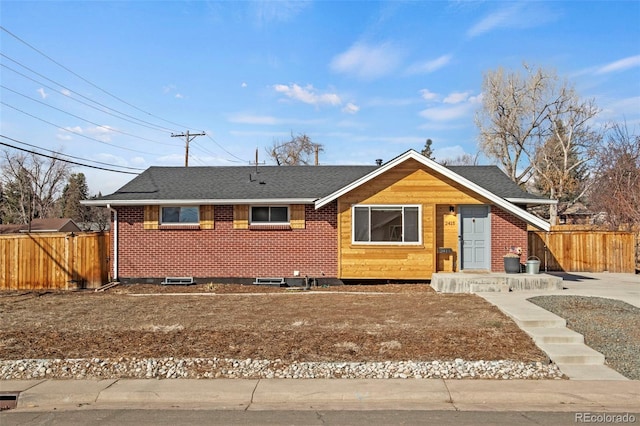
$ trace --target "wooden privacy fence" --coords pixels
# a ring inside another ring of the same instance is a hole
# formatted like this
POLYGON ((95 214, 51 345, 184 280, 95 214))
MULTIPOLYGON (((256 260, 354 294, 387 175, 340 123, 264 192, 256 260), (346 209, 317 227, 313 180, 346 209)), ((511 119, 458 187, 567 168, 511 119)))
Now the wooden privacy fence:
POLYGON ((0 235, 0 290, 26 289, 30 290, 43 289, 56 289, 97 288, 109 281, 109 267, 110 241, 108 232, 95 233, 33 233, 0 235))
POLYGON ((541 260, 540 271, 596 272, 635 273, 636 264, 636 236, 634 232, 611 231, 594 229, 584 226, 553 226, 550 232, 538 231, 529 231, 528 240, 529 256, 536 256, 541 260))

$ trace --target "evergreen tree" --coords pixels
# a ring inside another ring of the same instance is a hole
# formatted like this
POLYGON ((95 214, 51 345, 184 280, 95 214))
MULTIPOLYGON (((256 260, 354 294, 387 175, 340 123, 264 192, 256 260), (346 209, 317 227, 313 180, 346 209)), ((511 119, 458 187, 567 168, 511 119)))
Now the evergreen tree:
POLYGON ((80 204, 80 201, 88 198, 88 192, 89 192, 84 173, 75 173, 70 175, 69 179, 62 192, 62 196, 60 200, 61 213, 62 217, 70 218, 79 223, 90 221, 90 209, 86 206, 80 204))
POLYGON ((435 160, 435 157, 433 156, 432 143, 433 143, 431 139, 427 139, 424 147, 421 151, 421 154, 431 160, 435 160))

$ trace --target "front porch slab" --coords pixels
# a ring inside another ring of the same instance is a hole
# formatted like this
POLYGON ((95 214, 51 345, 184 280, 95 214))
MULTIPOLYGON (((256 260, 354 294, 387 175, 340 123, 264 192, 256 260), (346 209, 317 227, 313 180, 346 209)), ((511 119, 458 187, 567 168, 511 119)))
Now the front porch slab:
POLYGON ((434 290, 443 293, 467 293, 490 292, 528 291, 537 290, 543 291, 548 290, 563 290, 562 278, 546 274, 529 274, 483 273, 473 273, 457 272, 455 273, 433 273, 431 281, 431 285, 434 290))

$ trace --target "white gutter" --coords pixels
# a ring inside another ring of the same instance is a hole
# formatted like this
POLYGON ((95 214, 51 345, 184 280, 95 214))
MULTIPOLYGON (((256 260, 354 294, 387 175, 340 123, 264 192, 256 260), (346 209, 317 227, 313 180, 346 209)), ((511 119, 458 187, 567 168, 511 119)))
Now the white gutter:
POLYGON ((282 198, 276 199, 191 199, 181 200, 177 199, 129 200, 111 200, 107 201, 93 200, 84 200, 80 203, 84 205, 108 207, 111 206, 133 206, 156 205, 178 205, 183 206, 206 205, 246 205, 250 204, 254 205, 263 204, 314 204, 318 198, 304 198, 300 199, 282 198))
POLYGON ((112 278, 115 282, 118 278, 118 217, 117 210, 113 209, 109 203, 105 206, 114 213, 114 217, 113 236, 113 251, 114 255, 113 264, 113 276, 112 278))

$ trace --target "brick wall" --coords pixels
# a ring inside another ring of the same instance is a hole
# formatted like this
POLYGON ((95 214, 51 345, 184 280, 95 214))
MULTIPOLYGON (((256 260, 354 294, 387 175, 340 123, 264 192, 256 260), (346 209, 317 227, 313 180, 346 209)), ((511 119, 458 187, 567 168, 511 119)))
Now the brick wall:
POLYGON ((491 248, 491 270, 494 272, 504 272, 504 266, 503 257, 507 252, 510 247, 522 247, 521 263, 527 260, 527 249, 528 243, 527 226, 526 222, 492 205, 491 212, 491 229, 492 235, 491 248))
POLYGON ((177 229, 143 230, 143 207, 118 207, 119 233, 119 278, 163 278, 169 276, 254 278, 259 277, 292 277, 294 270, 300 271, 301 276, 324 277, 337 277, 337 204, 333 203, 318 210, 311 205, 305 206, 305 229, 277 230, 233 229, 233 206, 215 206, 213 230, 177 229))

